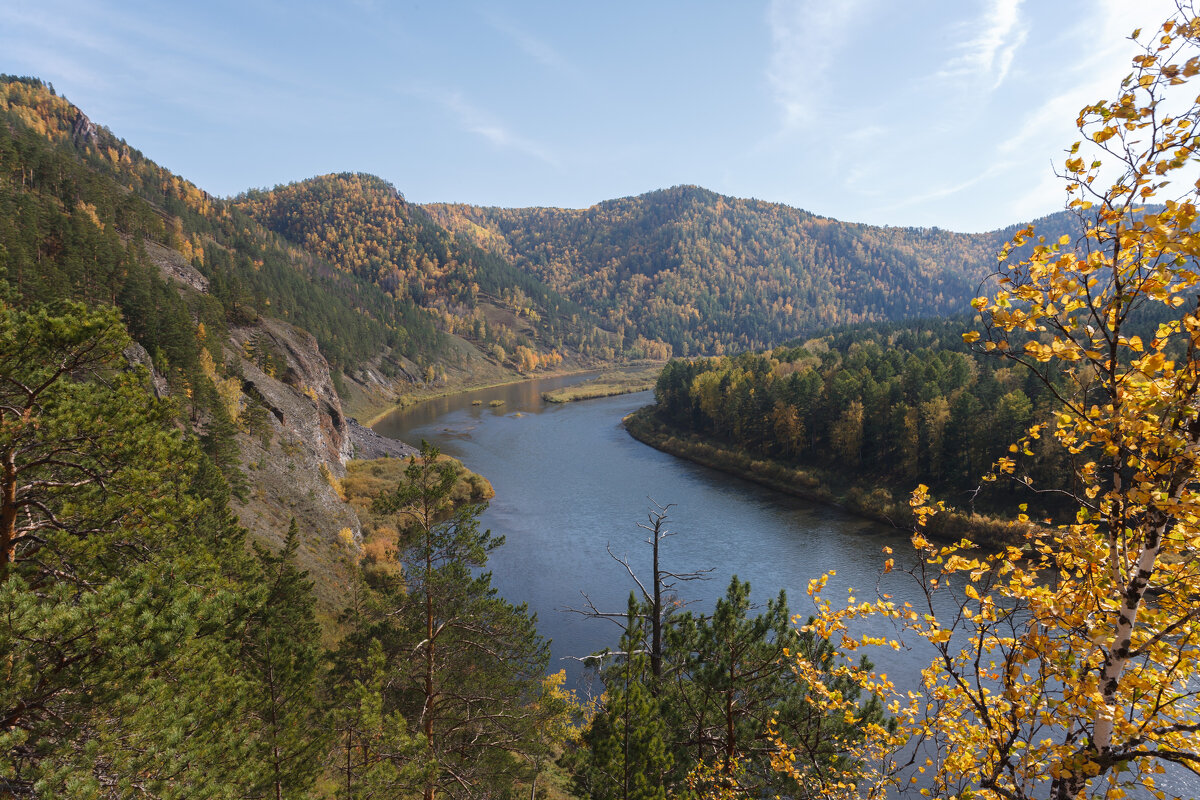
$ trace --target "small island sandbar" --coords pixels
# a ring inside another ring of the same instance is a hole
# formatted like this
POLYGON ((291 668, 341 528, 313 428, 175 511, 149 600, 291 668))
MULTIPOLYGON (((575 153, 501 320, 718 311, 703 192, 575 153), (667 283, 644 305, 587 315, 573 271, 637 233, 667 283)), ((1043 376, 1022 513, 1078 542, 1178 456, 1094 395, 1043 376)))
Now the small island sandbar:
POLYGON ((562 403, 631 393, 653 389, 663 365, 660 361, 603 372, 590 380, 542 393, 543 400, 552 403, 562 403))

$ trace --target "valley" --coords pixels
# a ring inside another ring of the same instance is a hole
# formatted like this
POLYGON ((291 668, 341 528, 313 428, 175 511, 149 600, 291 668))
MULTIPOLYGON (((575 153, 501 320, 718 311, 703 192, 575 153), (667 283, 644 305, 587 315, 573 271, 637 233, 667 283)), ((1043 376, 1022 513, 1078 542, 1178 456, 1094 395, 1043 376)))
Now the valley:
MULTIPOLYGON (((528 602, 552 644, 551 670, 566 668, 570 683, 597 693, 600 688, 578 659, 613 645, 615 625, 568 610, 586 608, 585 594, 600 609, 621 611, 634 584, 608 553, 627 558, 640 576, 649 571, 650 549, 639 527, 655 504, 672 505, 669 528, 678 535, 665 542, 664 558, 674 572, 714 568, 706 580, 678 585, 679 601, 703 609, 721 596, 733 574, 752 585, 754 602, 763 603, 785 588, 798 614, 808 614, 804 586, 826 569, 837 569, 839 586, 868 586, 875 582, 881 548, 888 545, 904 553, 909 547, 904 533, 819 504, 805 503, 651 449, 624 433, 621 418, 653 400, 647 392, 557 405, 543 401, 542 393, 555 390, 561 380, 540 378, 526 385, 474 392, 399 411, 378 422, 378 432, 409 441, 427 440, 491 478, 497 493, 480 522, 507 540, 490 561, 499 590, 510 600, 528 602), (505 401, 500 407, 488 407, 495 398, 505 401)), ((889 672, 913 675, 916 662, 887 660, 889 672)), ((889 591, 906 591, 899 579, 889 591)))
MULTIPOLYGON (((0 686, 0 798, 383 800, 387 798, 627 800, 929 796, 1005 800, 1197 796, 1200 713, 1200 306, 1199 188, 1165 189, 1200 153, 1200 102, 1178 89, 1200 73, 1200 17, 1185 4, 1145 42, 1116 98, 1081 110, 1077 142, 1057 170, 1069 198, 1064 211, 980 233, 842 221, 797 207, 681 184, 571 208, 409 201, 402 187, 367 171, 338 171, 220 197, 152 159, 38 78, 0 74, 0 686)), ((406 87, 389 100, 418 94, 492 145, 560 170, 564 158, 477 111, 458 92, 406 87)), ((497 16, 490 24, 547 66, 547 50, 497 16)), ((891 207, 939 196, 929 186, 891 207)))

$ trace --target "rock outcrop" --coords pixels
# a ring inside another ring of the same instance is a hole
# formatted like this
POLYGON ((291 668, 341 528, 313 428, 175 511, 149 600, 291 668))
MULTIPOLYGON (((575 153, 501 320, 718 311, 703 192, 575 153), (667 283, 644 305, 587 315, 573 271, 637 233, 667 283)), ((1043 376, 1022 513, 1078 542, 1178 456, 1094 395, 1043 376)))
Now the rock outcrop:
POLYGON ((243 407, 258 405, 267 411, 257 429, 238 436, 243 468, 253 488, 248 500, 234 504, 240 521, 259 540, 278 548, 293 518, 300 528, 302 545, 297 554, 299 564, 315 580, 314 589, 324 608, 337 609, 344 605, 343 593, 351 578, 352 549, 361 538, 361 524, 354 510, 340 497, 339 478, 345 474, 344 464, 354 453, 350 432, 330 375, 330 369, 311 334, 277 319, 260 318, 254 325, 232 329, 224 355, 240 372, 243 407), (254 349, 271 352, 270 360, 252 357, 254 349))
POLYGON ((373 430, 362 425, 355 418, 350 418, 347 423, 355 459, 393 458, 404 458, 414 455, 418 452, 417 448, 398 440, 383 436, 373 430))
POLYGON ((158 267, 161 275, 169 281, 181 284, 200 293, 209 293, 209 282, 181 253, 150 240, 143 240, 145 251, 152 264, 158 267))
POLYGON ((72 143, 79 148, 85 148, 89 145, 96 143, 98 139, 96 126, 90 120, 82 111, 79 111, 72 125, 71 134, 72 143))
POLYGON ((161 399, 167 397, 170 393, 170 387, 166 378, 157 371, 149 354, 142 345, 133 341, 123 352, 123 356, 131 367, 141 367, 146 369, 148 373, 152 390, 156 398, 161 399))

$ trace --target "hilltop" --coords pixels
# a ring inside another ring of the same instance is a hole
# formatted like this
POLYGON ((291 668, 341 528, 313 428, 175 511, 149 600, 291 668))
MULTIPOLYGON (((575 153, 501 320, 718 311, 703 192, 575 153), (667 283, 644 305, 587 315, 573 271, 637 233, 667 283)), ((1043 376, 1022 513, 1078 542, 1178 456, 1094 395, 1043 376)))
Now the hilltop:
MULTIPOLYGON (((570 299, 592 310, 613 330, 667 343, 675 356, 710 355, 769 347, 837 325, 892 321, 960 313, 995 266, 995 255, 1019 226, 981 234, 954 233, 936 228, 896 228, 843 222, 784 205, 723 196, 698 187, 682 186, 604 202, 582 210, 543 208, 508 209, 445 204, 426 205, 433 219, 483 248, 512 260, 570 299)), ((1070 223, 1064 214, 1039 222, 1052 231, 1070 223)))

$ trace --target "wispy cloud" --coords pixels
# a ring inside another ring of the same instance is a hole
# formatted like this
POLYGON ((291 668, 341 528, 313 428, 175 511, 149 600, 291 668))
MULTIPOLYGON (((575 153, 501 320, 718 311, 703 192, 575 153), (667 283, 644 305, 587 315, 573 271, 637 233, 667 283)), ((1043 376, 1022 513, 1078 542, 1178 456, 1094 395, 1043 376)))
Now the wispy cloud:
POLYGON ((823 87, 829 85, 825 79, 840 52, 849 43, 860 14, 862 0, 841 0, 835 3, 824 0, 772 0, 766 14, 771 36, 771 55, 766 76, 775 101, 783 112, 785 126, 794 128, 810 123, 819 113, 824 100, 823 87))
POLYGON ((462 129, 479 136, 498 148, 521 153, 555 168, 562 166, 559 157, 543 144, 518 134, 493 116, 469 101, 461 92, 423 89, 414 89, 408 93, 428 98, 455 116, 462 129))
MULTIPOLYGON (((999 152, 1009 154, 1027 148, 1030 143, 1045 138, 1050 131, 1070 131, 1074 113, 1086 105, 1111 96, 1121 78, 1130 71, 1135 48, 1126 38, 1134 28, 1148 20, 1164 21, 1174 9, 1172 0, 1159 0, 1153 4, 1156 9, 1132 8, 1121 0, 1107 0, 1097 5, 1096 19, 1080 24, 1074 34, 1076 38, 1087 36, 1088 47, 1080 49, 1078 56, 1064 72, 1061 90, 1047 96, 1021 119, 1016 131, 998 145, 999 152), (1097 25, 1102 29, 1101 35, 1095 32, 1097 25)), ((1060 144, 1063 149, 1071 142, 1064 139, 1060 144)))
POLYGON ((882 206, 876 210, 892 211, 920 205, 953 196, 1004 173, 1012 169, 1016 164, 1011 161, 1002 161, 993 163, 986 168, 966 179, 955 183, 938 186, 925 191, 907 196, 901 201, 893 204, 882 206))
POLYGON ((520 50, 533 60, 556 74, 578 76, 578 69, 564 57, 561 53, 548 43, 515 24, 511 20, 490 12, 484 15, 489 25, 512 41, 520 50))
POLYGON ((1131 58, 1138 51, 1127 38, 1134 28, 1152 26, 1167 19, 1176 10, 1174 0, 1148 0, 1135 4, 1119 0, 1104 0, 1096 5, 1088 19, 1067 32, 1067 40, 1084 43, 1058 77, 1059 90, 1051 93, 1016 121, 1015 131, 997 145, 997 152, 1005 157, 1020 158, 1022 153, 1041 153, 1049 155, 1039 179, 1031 188, 1012 201, 1010 215, 1014 218, 1028 217, 1062 205, 1065 198, 1063 181, 1054 176, 1053 167, 1060 167, 1067 147, 1080 136, 1073 124, 1076 112, 1086 105, 1112 97, 1120 81, 1131 69, 1131 58))
MULTIPOLYGON (((310 88, 272 60, 249 54, 244 48, 216 43, 203 30, 180 30, 131 13, 96 10, 87 5, 67 2, 54 7, 25 12, 0 7, 0 24, 12 31, 20 31, 22 43, 38 43, 31 48, 41 62, 49 65, 69 63, 69 59, 55 58, 56 51, 72 54, 80 61, 98 60, 130 74, 146 73, 146 62, 154 63, 149 84, 172 87, 176 93, 203 93, 227 102, 232 87, 251 87, 259 93, 265 84, 299 90, 310 88), (223 76, 222 87, 213 86, 213 71, 223 76)), ((64 78, 74 78, 72 85, 92 85, 95 79, 72 69, 64 78)), ((156 98, 166 102, 180 102, 169 93, 156 98)))
POLYGON ((1004 82, 1012 65, 1016 51, 1024 42, 1028 33, 1028 26, 1023 24, 1020 12, 1021 0, 992 0, 979 23, 972 23, 972 28, 978 27, 978 32, 956 48, 958 54, 949 60, 936 75, 940 78, 952 78, 986 76, 991 78, 991 85, 994 90, 1004 82))

